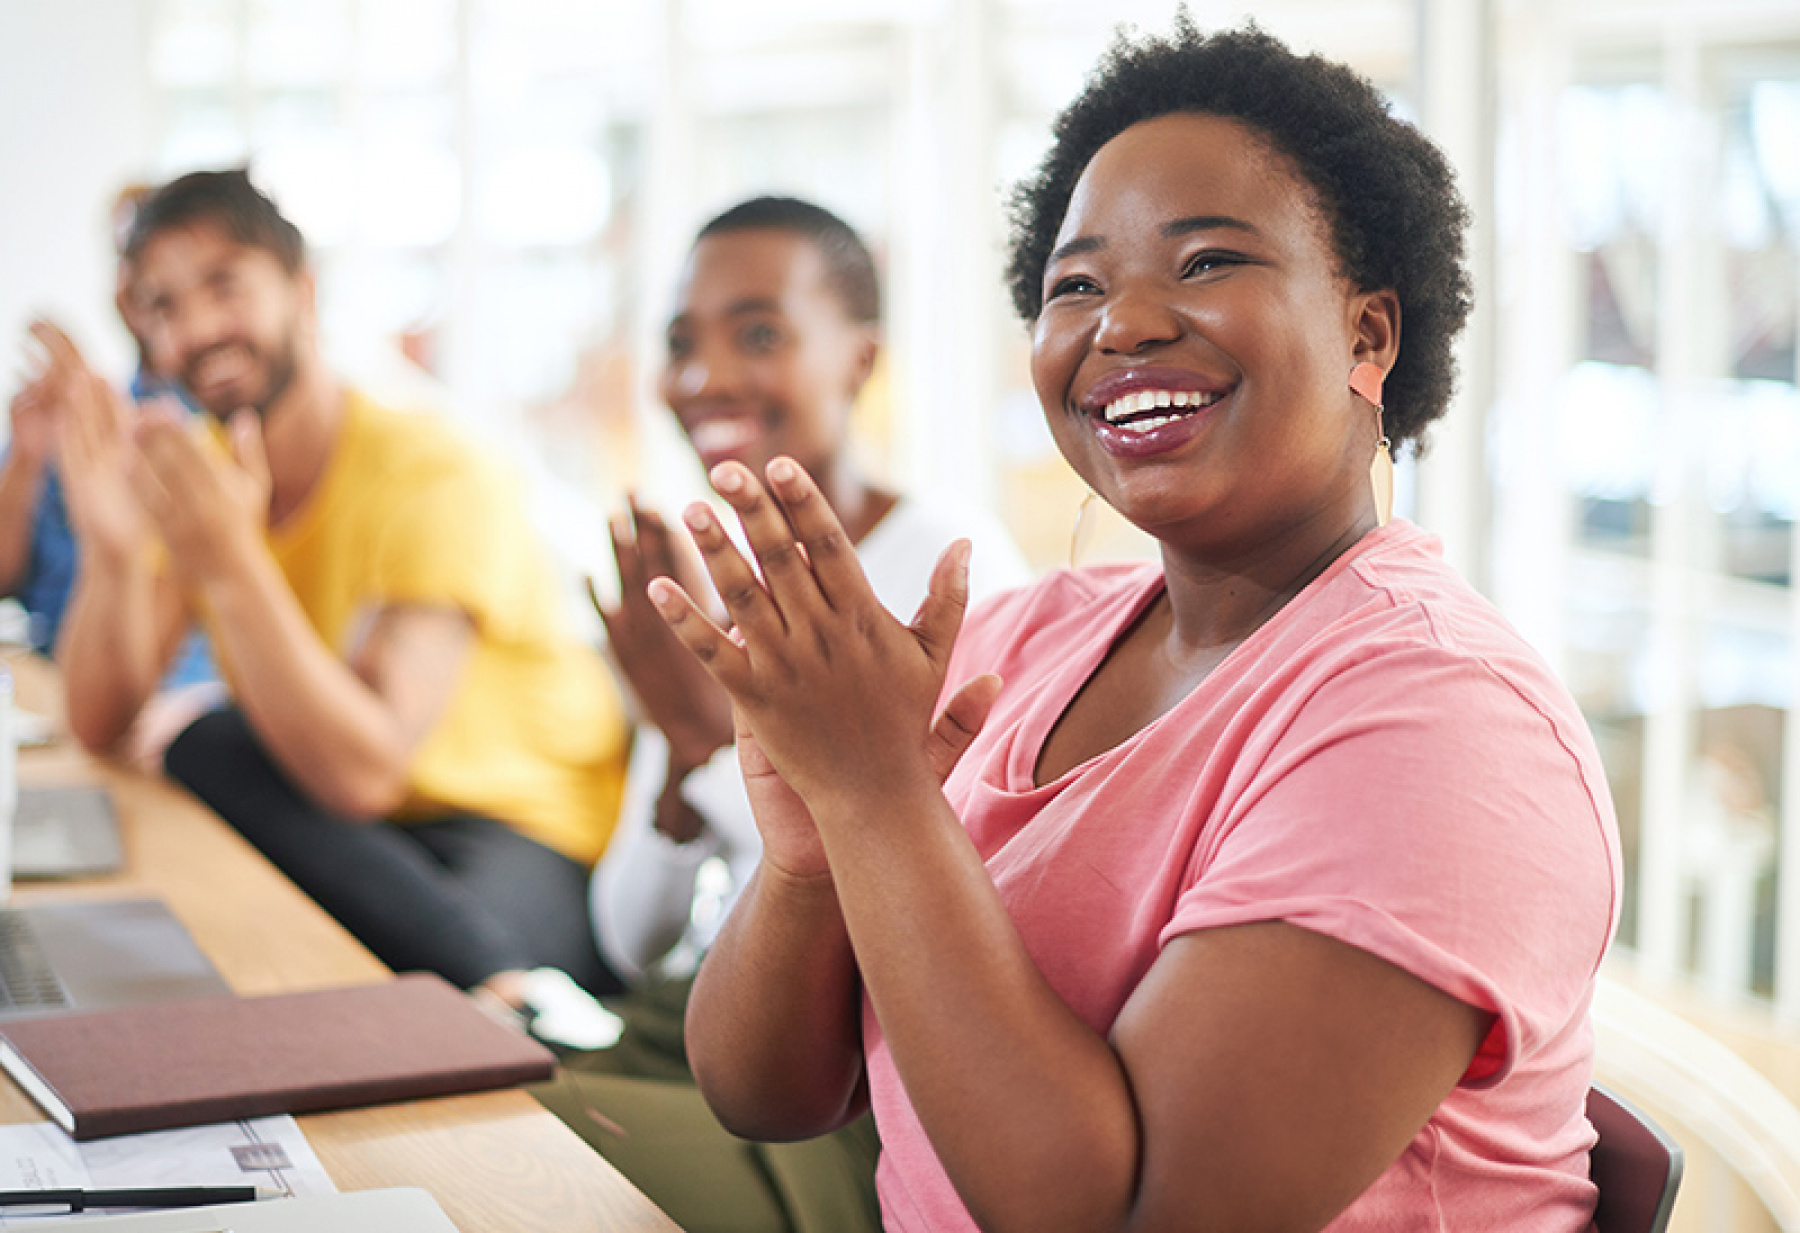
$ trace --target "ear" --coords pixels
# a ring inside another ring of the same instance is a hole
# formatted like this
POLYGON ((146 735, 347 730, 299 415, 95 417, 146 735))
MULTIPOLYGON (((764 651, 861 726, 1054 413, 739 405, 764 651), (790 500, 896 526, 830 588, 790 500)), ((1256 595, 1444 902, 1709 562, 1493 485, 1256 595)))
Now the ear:
POLYGON ((1350 328, 1354 342, 1353 363, 1373 362, 1385 373, 1392 371, 1398 357, 1401 324, 1399 299, 1393 290, 1355 293, 1350 302, 1350 328))
POLYGON ((317 284, 314 269, 309 265, 304 265, 292 276, 294 323, 298 337, 310 349, 316 350, 320 343, 320 332, 317 308, 317 284))
POLYGON ((852 402, 857 399, 873 373, 880 353, 881 341, 878 329, 873 325, 862 325, 857 327, 856 349, 854 359, 849 371, 851 386, 848 392, 852 402))
POLYGON ((296 292, 302 311, 310 318, 316 317, 317 299, 317 285, 315 272, 310 265, 303 265, 294 276, 296 292))

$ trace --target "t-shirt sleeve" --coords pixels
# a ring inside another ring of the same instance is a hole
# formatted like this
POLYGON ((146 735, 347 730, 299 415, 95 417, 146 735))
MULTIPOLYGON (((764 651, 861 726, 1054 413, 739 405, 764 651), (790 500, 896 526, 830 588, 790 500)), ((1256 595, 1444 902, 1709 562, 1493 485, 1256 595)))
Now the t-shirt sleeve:
POLYGON ((411 492, 396 503, 376 533, 369 590, 377 601, 392 604, 416 604, 456 608, 466 613, 487 636, 508 641, 522 615, 512 597, 532 593, 523 586, 523 572, 539 566, 541 555, 521 510, 499 477, 484 467, 437 466, 418 479, 411 492))
POLYGON ((1481 660, 1428 646, 1369 658, 1336 674, 1294 706, 1262 749, 1247 749, 1240 783, 1214 840, 1197 853, 1162 942, 1188 931, 1254 921, 1283 920, 1366 950, 1498 1019, 1464 1082, 1498 1082, 1519 1058, 1561 1031, 1579 1007, 1611 932, 1614 885, 1597 768, 1568 731, 1569 719, 1481 660))

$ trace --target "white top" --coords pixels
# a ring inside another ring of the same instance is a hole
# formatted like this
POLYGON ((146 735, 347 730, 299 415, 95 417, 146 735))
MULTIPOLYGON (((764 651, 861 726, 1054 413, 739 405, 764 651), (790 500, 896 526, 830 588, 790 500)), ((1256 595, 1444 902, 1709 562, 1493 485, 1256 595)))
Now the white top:
MULTIPOLYGON (((590 884, 590 913, 602 953, 619 976, 636 983, 654 964, 670 977, 690 973, 719 930, 726 913, 760 859, 760 839, 749 807, 733 746, 726 746, 682 781, 681 796, 706 823, 702 833, 688 844, 677 844, 653 828, 654 804, 666 779, 668 747, 660 732, 645 726, 636 735, 618 826, 590 884)), ((971 540, 970 603, 1029 582, 1032 574, 1008 532, 992 515, 946 498, 903 497, 857 547, 858 557, 878 599, 892 612, 908 621, 925 596, 932 568, 945 547, 960 537, 971 540)))

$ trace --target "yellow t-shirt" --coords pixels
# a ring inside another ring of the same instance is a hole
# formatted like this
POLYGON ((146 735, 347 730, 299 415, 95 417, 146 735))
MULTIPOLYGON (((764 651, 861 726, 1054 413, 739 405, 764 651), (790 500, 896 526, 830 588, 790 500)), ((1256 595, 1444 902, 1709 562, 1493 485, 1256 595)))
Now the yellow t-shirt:
POLYGON ((600 657, 574 636, 546 549, 527 521, 517 484, 440 419, 386 409, 351 390, 339 441, 316 487, 299 510, 268 536, 269 547, 311 624, 329 646, 347 659, 373 613, 386 604, 418 604, 457 608, 473 622, 475 640, 452 700, 414 754, 408 799, 393 817, 400 821, 464 811, 493 816, 586 865, 598 860, 617 818, 629 735, 619 697, 600 657))

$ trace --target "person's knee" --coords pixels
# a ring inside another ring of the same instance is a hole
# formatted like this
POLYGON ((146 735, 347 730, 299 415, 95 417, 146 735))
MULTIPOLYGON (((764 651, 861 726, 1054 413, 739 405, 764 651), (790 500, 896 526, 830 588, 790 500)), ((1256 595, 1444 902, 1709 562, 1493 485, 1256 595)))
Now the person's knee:
POLYGON ((165 772, 281 865, 293 843, 303 843, 301 819, 313 815, 314 809, 277 768, 241 711, 231 707, 201 716, 172 742, 165 757, 165 772), (282 853, 270 849, 268 842, 275 842, 282 853))
POLYGON ((165 771, 171 778, 198 793, 213 781, 239 778, 244 767, 267 760, 262 747, 241 711, 233 706, 200 715, 169 743, 164 759, 165 771))

